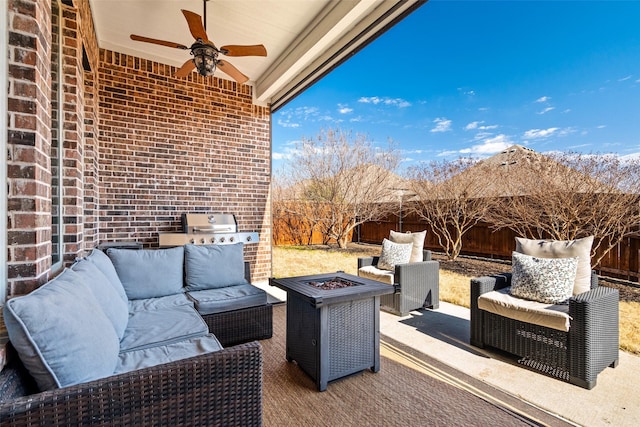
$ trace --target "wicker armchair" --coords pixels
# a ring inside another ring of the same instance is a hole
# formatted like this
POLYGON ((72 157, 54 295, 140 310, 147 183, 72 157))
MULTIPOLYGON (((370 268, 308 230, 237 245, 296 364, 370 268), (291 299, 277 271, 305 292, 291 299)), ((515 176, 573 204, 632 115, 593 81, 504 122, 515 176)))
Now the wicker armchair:
MULTIPOLYGON (((439 308, 439 262, 432 260, 431 251, 424 250, 424 261, 400 265, 396 265, 393 275, 393 285, 396 291, 392 294, 382 295, 380 301, 381 309, 402 316, 407 315, 410 311, 422 308, 430 308, 435 309, 439 308)), ((358 270, 363 267, 377 265, 379 256, 358 258, 358 270)))
POLYGON ((596 274, 592 276, 591 290, 575 296, 569 299, 570 328, 567 332, 507 318, 478 308, 478 299, 481 294, 511 286, 511 273, 505 273, 498 275, 471 279, 470 343, 477 347, 490 346, 521 357, 520 363, 539 371, 587 389, 593 388, 596 384, 597 375, 607 367, 616 367, 619 359, 619 342, 618 309, 619 297, 618 290, 599 286, 596 274))

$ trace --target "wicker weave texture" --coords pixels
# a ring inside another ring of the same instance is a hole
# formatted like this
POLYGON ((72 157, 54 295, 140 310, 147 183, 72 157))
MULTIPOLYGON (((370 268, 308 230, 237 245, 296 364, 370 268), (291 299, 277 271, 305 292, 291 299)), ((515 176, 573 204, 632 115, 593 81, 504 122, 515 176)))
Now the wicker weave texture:
POLYGON ((592 280, 592 289, 569 299, 569 316, 572 318, 569 333, 508 318, 480 310, 477 304, 477 298, 484 293, 510 286, 511 274, 502 274, 471 279, 471 304, 470 339, 471 344, 479 347, 490 346, 522 357, 521 363, 552 376, 565 380, 584 388, 590 389, 596 385, 597 375, 608 366, 616 367, 619 357, 619 327, 618 323, 619 311, 619 296, 617 290, 596 285, 598 280, 592 280))
MULTIPOLYGON (((386 311, 403 316, 407 315, 410 311, 422 308, 430 308, 437 309, 439 306, 439 262, 431 260, 431 251, 424 251, 424 257, 425 261, 400 265, 396 265, 394 273, 394 282, 397 289, 397 293, 380 296, 380 302, 381 308, 386 311)), ((364 257, 358 259, 358 269, 365 266, 373 265, 377 265, 379 257, 364 257)))
POLYGON ((267 339, 272 337, 273 330, 272 321, 273 316, 271 303, 259 306, 251 307, 243 309, 225 312, 206 315, 202 316, 208 327, 210 332, 215 335, 223 346, 230 346, 251 341, 267 339))
POLYGON ((367 369, 377 372, 379 368, 379 296, 326 305, 316 308, 302 298, 290 293, 287 300, 287 321, 286 354, 287 360, 296 362, 314 381, 320 391, 326 390, 328 382, 367 369))
POLYGON ((262 424, 262 348, 257 341, 204 355, 114 376, 78 385, 19 398, 0 404, 0 426, 77 426, 81 425, 112 426, 242 426, 262 424))
POLYGON ((351 373, 374 367, 375 345, 374 297, 362 300, 357 300, 350 303, 332 305, 328 307, 327 330, 328 345, 329 349, 328 370, 329 380, 337 379, 351 373))

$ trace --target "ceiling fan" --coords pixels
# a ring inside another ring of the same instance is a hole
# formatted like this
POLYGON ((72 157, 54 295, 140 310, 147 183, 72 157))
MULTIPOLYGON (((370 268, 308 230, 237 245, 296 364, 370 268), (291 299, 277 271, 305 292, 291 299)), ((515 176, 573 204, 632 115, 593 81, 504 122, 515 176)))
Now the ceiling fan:
POLYGON ((175 77, 187 77, 195 68, 202 76, 211 76, 217 68, 231 77, 239 83, 244 83, 250 79, 226 60, 217 58, 221 54, 227 56, 267 56, 266 48, 262 45, 228 45, 218 48, 208 37, 206 31, 206 4, 208 0, 203 0, 204 18, 204 25, 201 16, 193 12, 183 9, 182 12, 185 17, 191 33, 196 40, 190 47, 177 43, 130 34, 132 40, 156 44, 191 51, 193 58, 186 61, 175 73, 175 77))

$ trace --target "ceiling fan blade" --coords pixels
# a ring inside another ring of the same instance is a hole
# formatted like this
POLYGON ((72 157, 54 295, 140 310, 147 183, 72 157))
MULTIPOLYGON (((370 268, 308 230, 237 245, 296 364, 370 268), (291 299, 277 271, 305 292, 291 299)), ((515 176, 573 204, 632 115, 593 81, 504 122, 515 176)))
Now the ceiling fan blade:
POLYGON ((177 70, 174 76, 180 78, 187 77, 195 68, 195 64, 192 59, 189 59, 177 70))
POLYGON ((221 53, 227 56, 267 56, 266 48, 262 45, 227 45, 220 48, 221 53))
POLYGON ((184 45, 173 42, 156 39, 135 35, 134 34, 130 35, 131 40, 150 43, 186 50, 188 47, 184 45))
POLYGON ((223 60, 219 60, 217 64, 217 68, 225 73, 231 77, 239 83, 244 83, 250 79, 238 70, 238 69, 228 62, 223 60))
POLYGON ((195 39, 201 39, 205 42, 209 42, 208 37, 205 30, 201 16, 193 12, 183 9, 182 11, 187 21, 190 31, 192 35, 195 39))

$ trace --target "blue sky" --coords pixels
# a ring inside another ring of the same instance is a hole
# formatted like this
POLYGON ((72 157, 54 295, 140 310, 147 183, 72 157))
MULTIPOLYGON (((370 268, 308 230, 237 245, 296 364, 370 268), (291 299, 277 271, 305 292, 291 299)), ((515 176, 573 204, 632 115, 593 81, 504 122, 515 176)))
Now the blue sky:
POLYGON ((273 150, 274 170, 278 169, 301 137, 312 138, 322 129, 333 127, 367 135, 374 144, 385 146, 390 138, 401 152, 402 167, 408 167, 422 161, 456 158, 460 156, 488 157, 514 144, 521 144, 542 153, 557 150, 617 154, 621 156, 640 156, 640 1, 463 1, 431 0, 273 115, 273 150))

